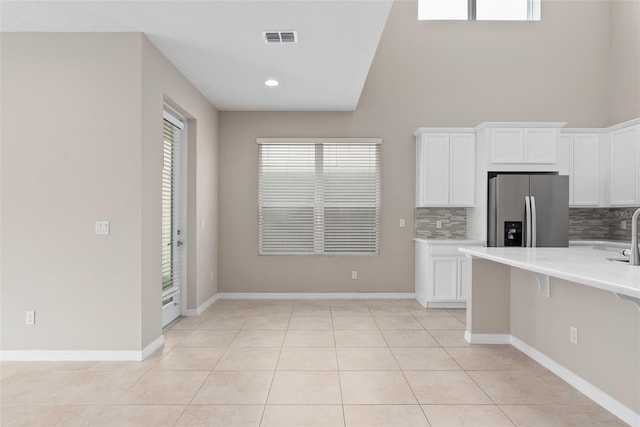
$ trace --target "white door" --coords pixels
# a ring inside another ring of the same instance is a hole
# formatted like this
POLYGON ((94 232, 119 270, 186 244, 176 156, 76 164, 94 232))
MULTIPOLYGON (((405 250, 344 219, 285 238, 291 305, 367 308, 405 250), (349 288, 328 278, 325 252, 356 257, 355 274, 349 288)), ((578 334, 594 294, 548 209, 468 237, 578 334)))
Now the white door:
POLYGON ((182 156, 184 123, 165 111, 164 115, 163 136, 162 200, 162 225, 161 229, 162 255, 162 326, 164 327, 179 317, 181 313, 181 298, 183 278, 183 262, 185 237, 184 228, 182 224, 182 195, 183 191, 181 162, 182 156))

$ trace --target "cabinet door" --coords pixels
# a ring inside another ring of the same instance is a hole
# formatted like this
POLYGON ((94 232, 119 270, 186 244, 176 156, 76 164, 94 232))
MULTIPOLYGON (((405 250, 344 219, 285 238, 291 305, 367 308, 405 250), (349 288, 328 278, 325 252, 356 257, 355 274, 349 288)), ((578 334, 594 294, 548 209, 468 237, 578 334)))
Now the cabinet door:
POLYGON ((449 133, 430 133, 424 135, 424 144, 423 148, 424 152, 422 168, 425 168, 424 179, 424 196, 421 206, 447 206, 449 203, 449 133))
POLYGON ((638 196, 639 179, 638 172, 640 136, 640 126, 633 126, 628 128, 618 130, 611 133, 610 138, 611 169, 610 192, 610 201, 611 205, 636 205, 639 203, 638 196))
POLYGON ((429 296, 427 291, 430 278, 429 275, 429 262, 428 249, 426 244, 422 242, 415 242, 415 290, 416 298, 422 305, 426 307, 429 296))
POLYGON ((526 128, 524 138, 524 163, 547 164, 553 164, 557 163, 558 155, 558 130, 555 128, 526 128))
POLYGON ((466 256, 462 256, 458 258, 457 268, 458 266, 457 277, 457 299, 460 301, 466 301, 467 299, 470 267, 470 260, 466 256))
POLYGON ((570 187, 570 205, 581 206, 599 206, 599 186, 600 182, 599 167, 600 138, 599 134, 575 134, 573 142, 572 157, 573 157, 570 187))
POLYGON ((491 163, 522 163, 524 158, 524 129, 518 128, 495 128, 491 130, 491 163))
POLYGON ((456 301, 457 297, 457 257, 432 257, 430 263, 431 273, 430 300, 437 301, 456 301))
POLYGON ((416 136, 416 207, 421 207, 425 205, 426 193, 427 170, 425 166, 427 153, 426 149, 425 136, 423 135, 416 136))
POLYGON ((574 179, 572 162, 573 156, 572 152, 573 148, 573 142, 574 134, 560 134, 560 140, 558 166, 560 176, 561 175, 569 175, 569 206, 573 205, 573 183, 574 179))
POLYGON ((450 175, 449 179, 450 187, 449 191, 450 193, 449 204, 452 206, 464 206, 466 207, 475 205, 475 135, 470 133, 451 133, 450 138, 450 175))

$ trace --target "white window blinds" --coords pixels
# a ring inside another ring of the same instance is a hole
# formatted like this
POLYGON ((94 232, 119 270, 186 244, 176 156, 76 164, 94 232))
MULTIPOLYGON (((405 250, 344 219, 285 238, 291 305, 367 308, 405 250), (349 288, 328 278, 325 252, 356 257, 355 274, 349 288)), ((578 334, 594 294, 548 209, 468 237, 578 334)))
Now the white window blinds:
POLYGON ((178 177, 181 133, 183 126, 181 122, 166 113, 163 123, 163 161, 161 190, 162 194, 161 242, 162 246, 161 258, 162 278, 162 287, 163 291, 176 287, 180 288, 181 276, 181 257, 174 241, 180 232, 179 227, 179 210, 177 206, 178 177))
POLYGON ((343 140, 332 142, 313 140, 289 142, 259 139, 259 255, 289 254, 352 254, 374 255, 379 253, 380 174, 380 151, 379 140, 343 140))

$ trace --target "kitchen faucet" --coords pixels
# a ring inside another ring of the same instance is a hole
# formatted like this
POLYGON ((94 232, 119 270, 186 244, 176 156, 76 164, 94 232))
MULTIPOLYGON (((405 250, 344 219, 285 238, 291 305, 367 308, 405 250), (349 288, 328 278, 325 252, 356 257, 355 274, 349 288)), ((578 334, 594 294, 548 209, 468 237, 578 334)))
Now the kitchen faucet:
POLYGON ((638 231, 637 227, 640 214, 640 207, 634 213, 632 217, 632 238, 630 252, 629 264, 631 265, 640 266, 640 252, 638 244, 638 231))

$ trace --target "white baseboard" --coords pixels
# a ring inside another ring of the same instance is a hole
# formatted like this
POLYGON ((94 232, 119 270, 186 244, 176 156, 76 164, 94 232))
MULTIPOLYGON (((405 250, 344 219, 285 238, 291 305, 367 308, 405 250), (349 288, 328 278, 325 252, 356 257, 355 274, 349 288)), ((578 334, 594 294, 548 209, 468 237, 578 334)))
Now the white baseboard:
POLYGON ((208 299, 202 304, 197 308, 197 315, 201 314, 209 307, 219 299, 220 299, 220 295, 219 292, 208 299))
POLYGON ((218 299, 298 299, 302 300, 313 299, 415 299, 415 293, 218 293, 218 299))
POLYGON ((182 316, 191 317, 197 316, 201 314, 210 306, 216 301, 220 299, 219 294, 215 294, 201 305, 195 309, 189 309, 183 310, 181 314, 182 316))
POLYGON ((5 361, 137 361, 141 360, 141 351, 94 351, 72 350, 5 350, 0 352, 0 360, 5 361))
POLYGON ((0 351, 0 361, 140 361, 147 357, 159 348, 164 344, 164 338, 162 335, 155 340, 141 351, 104 351, 82 350, 6 350, 0 351))
POLYGON ((472 344, 510 344, 511 335, 507 334, 472 334, 468 331, 465 331, 464 338, 466 341, 472 344))
POLYGON ((466 307, 466 302, 427 302, 427 307, 430 308, 445 308, 465 309, 466 307))
POLYGON ((516 348, 561 378, 579 391, 622 420, 632 426, 640 427, 640 415, 608 394, 550 358, 514 336, 510 335, 511 344, 516 348))
POLYGON ((141 358, 137 360, 143 360, 145 359, 152 354, 158 349, 164 345, 164 336, 160 335, 158 338, 148 345, 141 351, 140 357, 141 358))

